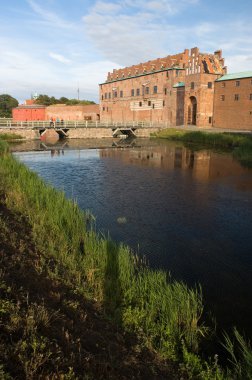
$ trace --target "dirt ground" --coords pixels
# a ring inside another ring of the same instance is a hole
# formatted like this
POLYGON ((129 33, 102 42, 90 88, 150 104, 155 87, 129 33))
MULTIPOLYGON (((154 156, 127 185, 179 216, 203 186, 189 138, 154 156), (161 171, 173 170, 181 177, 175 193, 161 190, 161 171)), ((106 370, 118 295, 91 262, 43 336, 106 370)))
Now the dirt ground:
POLYGON ((9 209, 6 205, 4 193, 0 191, 0 379, 99 379, 176 379, 176 370, 152 352, 141 345, 136 337, 120 330, 104 316, 101 306, 86 299, 75 291, 71 284, 66 285, 60 273, 53 275, 54 259, 46 257, 38 251, 33 240, 31 227, 25 217, 9 209))

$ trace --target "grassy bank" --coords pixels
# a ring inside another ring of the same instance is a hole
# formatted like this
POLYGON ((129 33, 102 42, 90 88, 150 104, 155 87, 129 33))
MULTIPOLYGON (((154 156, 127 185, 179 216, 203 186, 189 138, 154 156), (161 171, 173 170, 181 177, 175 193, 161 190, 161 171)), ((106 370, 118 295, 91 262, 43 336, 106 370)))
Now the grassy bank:
MULTIPOLYGON (((157 352, 170 363, 176 363, 171 375, 168 363, 166 378, 176 379, 177 376, 194 379, 225 379, 231 377, 219 367, 217 361, 207 362, 200 358, 201 341, 207 336, 207 329, 201 321, 203 307, 201 289, 190 289, 185 284, 174 281, 164 272, 151 270, 125 246, 117 244, 93 232, 89 216, 80 210, 74 202, 65 198, 64 194, 48 186, 33 173, 7 153, 4 144, 3 153, 0 157, 0 186, 4 199, 4 206, 10 214, 23 216, 21 225, 26 225, 30 230, 29 241, 34 244, 36 253, 27 264, 26 270, 32 263, 35 274, 44 275, 52 283, 53 297, 58 299, 57 308, 49 311, 36 303, 36 293, 31 297, 32 287, 24 293, 22 303, 15 301, 15 294, 22 290, 12 283, 11 266, 9 276, 3 272, 1 285, 5 295, 2 299, 0 311, 5 319, 4 329, 10 329, 12 336, 10 340, 5 330, 6 339, 1 346, 2 373, 8 373, 13 376, 11 362, 15 363, 24 378, 56 378, 67 379, 116 378, 116 370, 113 377, 104 372, 106 366, 103 362, 101 374, 94 373, 87 363, 80 360, 86 348, 80 328, 75 330, 73 324, 85 318, 82 304, 84 300, 95 300, 101 311, 120 328, 138 338, 138 351, 149 349, 153 352, 157 352), (64 331, 64 339, 54 334, 51 342, 45 332, 50 324, 60 324, 61 314, 67 307, 67 316, 72 313, 72 321, 64 331), (64 361, 60 338, 64 341, 68 348, 68 361, 64 361), (62 377, 52 376, 56 368, 53 363, 57 363, 57 373, 62 377), (22 305, 26 305, 26 312, 22 313, 22 305), (18 325, 18 334, 14 331, 18 325)), ((245 364, 237 360, 232 371, 238 374, 236 378, 245 379, 250 355, 241 355, 245 364)), ((17 257, 18 279, 25 270, 22 266, 22 262, 31 249, 24 240, 18 243, 22 255, 17 257)), ((5 220, 1 220, 1 231, 6 231, 3 236, 13 233, 12 241, 20 236, 14 231, 9 230, 5 220)), ((44 302, 50 297, 50 288, 47 284, 44 302)), ((153 365, 152 380, 159 369, 153 365)), ((252 353, 244 341, 247 354, 252 353)), ((120 378, 133 378, 126 375, 120 378)), ((229 345, 232 352, 232 341, 229 345)), ((92 365, 96 368, 97 362, 92 365)))
POLYGON ((11 141, 16 140, 22 139, 24 138, 20 135, 8 133, 4 133, 6 134, 0 134, 0 139, 3 140, 11 141))
POLYGON ((233 152, 234 157, 238 159, 242 164, 248 167, 252 167, 252 135, 247 134, 229 133, 210 133, 198 131, 188 131, 172 129, 167 129, 159 132, 154 135, 155 137, 167 139, 173 141, 181 141, 185 143, 191 143, 196 144, 200 146, 207 146, 216 148, 221 149, 227 149, 233 152))

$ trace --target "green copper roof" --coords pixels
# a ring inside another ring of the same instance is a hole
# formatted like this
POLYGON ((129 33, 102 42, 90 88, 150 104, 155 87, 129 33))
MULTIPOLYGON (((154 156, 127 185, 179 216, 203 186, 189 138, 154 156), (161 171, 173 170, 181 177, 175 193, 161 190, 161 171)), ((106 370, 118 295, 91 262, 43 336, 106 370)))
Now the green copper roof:
POLYGON ((215 81, 221 81, 237 79, 247 78, 252 77, 252 71, 244 71, 246 72, 233 73, 224 75, 215 81))
POLYGON ((174 83, 173 88, 175 88, 184 87, 185 85, 185 83, 183 82, 179 82, 175 84, 174 83))

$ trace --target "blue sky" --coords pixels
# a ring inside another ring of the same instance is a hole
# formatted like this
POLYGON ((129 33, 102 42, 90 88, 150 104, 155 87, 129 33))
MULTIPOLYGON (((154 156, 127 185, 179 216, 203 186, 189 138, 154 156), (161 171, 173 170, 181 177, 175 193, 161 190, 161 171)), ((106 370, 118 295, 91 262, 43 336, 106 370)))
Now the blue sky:
POLYGON ((180 52, 187 48, 198 46, 202 52, 213 52, 218 49, 222 49, 229 72, 252 70, 252 0, 246 0, 120 0, 18 0, 0 0, 0 93, 7 93, 15 97, 21 102, 35 92, 57 97, 64 96, 71 98, 77 97, 77 88, 80 88, 80 98, 98 101, 98 83, 105 81, 107 73, 115 68, 123 67, 180 52))

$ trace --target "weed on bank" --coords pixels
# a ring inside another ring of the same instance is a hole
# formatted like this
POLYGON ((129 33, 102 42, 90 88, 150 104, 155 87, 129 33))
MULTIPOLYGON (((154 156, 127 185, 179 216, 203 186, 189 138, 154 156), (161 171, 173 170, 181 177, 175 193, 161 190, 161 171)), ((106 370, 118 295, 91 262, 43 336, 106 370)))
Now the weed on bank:
MULTIPOLYGON (((200 354, 201 343, 206 338, 208 331, 201 319, 203 309, 202 294, 200 287, 191 289, 181 282, 172 281, 169 275, 162 271, 151 270, 124 245, 118 245, 105 237, 98 234, 93 230, 89 215, 81 211, 75 202, 66 198, 63 192, 59 192, 47 185, 34 173, 29 170, 7 153, 4 144, 0 161, 0 170, 1 186, 4 190, 6 204, 10 210, 21 213, 27 220, 32 229, 32 236, 39 251, 43 253, 45 259, 40 262, 37 271, 42 272, 46 269, 52 279, 63 282, 65 286, 71 286, 77 295, 95 300, 101 304, 106 316, 128 331, 137 335, 144 346, 156 351, 164 357, 175 363, 180 363, 179 371, 185 378, 198 379, 245 379, 250 377, 240 377, 241 369, 246 367, 246 373, 250 372, 250 346, 247 345, 246 355, 242 355, 242 364, 235 373, 235 365, 232 376, 221 369, 216 358, 212 362, 201 359, 200 354)), ((48 341, 30 343, 36 352, 36 347, 45 350, 41 355, 46 357, 47 347, 51 347, 48 341)), ((28 364, 35 359, 29 355, 30 348, 21 347, 27 357, 28 364)), ((36 369, 35 374, 44 366, 42 362, 36 369)), ((12 308, 11 303, 8 307, 12 308)))

